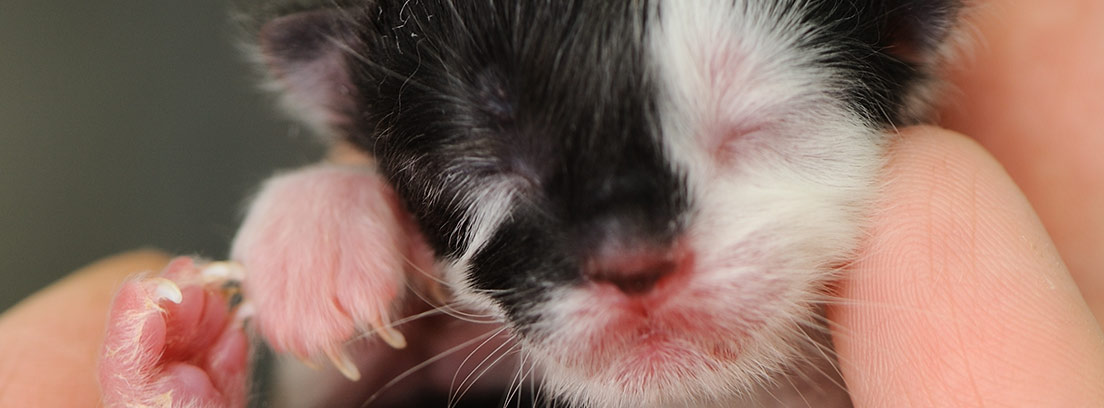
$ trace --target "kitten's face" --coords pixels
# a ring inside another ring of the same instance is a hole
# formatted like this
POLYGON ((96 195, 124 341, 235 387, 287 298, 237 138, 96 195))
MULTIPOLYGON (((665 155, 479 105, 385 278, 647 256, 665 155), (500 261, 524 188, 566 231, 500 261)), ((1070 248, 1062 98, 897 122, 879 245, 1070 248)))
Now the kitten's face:
POLYGON ((291 99, 314 122, 342 133, 373 155, 419 223, 460 299, 502 315, 520 335, 529 357, 541 364, 547 385, 563 396, 597 406, 632 406, 727 398, 806 351, 801 327, 813 324, 819 291, 856 246, 865 204, 872 196, 885 125, 906 120, 924 78, 922 58, 940 39, 952 2, 862 1, 659 1, 380 1, 366 6, 285 17, 266 27, 264 49, 291 99))

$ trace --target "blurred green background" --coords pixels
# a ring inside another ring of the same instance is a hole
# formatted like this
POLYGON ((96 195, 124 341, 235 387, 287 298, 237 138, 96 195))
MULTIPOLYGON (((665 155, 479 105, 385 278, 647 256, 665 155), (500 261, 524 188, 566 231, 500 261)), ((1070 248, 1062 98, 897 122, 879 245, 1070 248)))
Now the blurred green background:
POLYGON ((175 253, 225 257, 246 198, 263 179, 278 169, 305 164, 319 158, 321 145, 299 128, 283 119, 268 96, 256 89, 257 77, 235 46, 236 39, 226 2, 160 1, 63 2, 32 0, 0 0, 0 310, 86 263, 115 252, 142 247, 156 247, 175 253))

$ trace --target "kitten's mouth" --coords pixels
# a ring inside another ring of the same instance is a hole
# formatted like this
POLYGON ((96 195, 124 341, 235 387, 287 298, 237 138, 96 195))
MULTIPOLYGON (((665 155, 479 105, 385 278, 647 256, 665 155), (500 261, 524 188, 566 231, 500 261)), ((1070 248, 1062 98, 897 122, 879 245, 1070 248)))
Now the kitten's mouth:
POLYGON ((590 283, 568 290, 553 312, 558 330, 540 344, 551 365, 559 367, 548 372, 554 376, 574 376, 627 393, 649 394, 670 384, 692 384, 745 362, 755 338, 768 324, 776 299, 755 277, 739 280, 723 277, 723 272, 692 268, 663 277, 649 293, 628 294, 613 285, 590 283))
MULTIPOLYGON (((578 362, 597 372, 607 371, 612 367, 645 370, 715 369, 717 362, 731 361, 739 358, 738 346, 747 335, 741 328, 721 327, 707 314, 693 310, 654 311, 647 316, 626 315, 612 321, 597 336, 593 336, 585 352, 577 353, 578 362)), ((648 372, 642 378, 653 378, 660 375, 648 372)))

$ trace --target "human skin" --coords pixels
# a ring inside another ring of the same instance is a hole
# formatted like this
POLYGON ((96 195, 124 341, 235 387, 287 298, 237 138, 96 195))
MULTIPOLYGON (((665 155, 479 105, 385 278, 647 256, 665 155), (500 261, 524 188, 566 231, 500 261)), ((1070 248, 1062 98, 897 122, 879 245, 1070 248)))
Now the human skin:
POLYGON ((1027 200, 997 162, 974 141, 942 129, 921 127, 904 130, 890 150, 882 202, 874 217, 867 243, 840 283, 837 294, 841 300, 829 306, 828 313, 841 370, 857 407, 972 407, 976 406, 1087 407, 1104 403, 1104 334, 1027 200))
POLYGON ((944 101, 941 125, 974 138, 999 161, 1028 198, 1099 321, 1104 325, 1104 159, 1104 60, 1104 2, 1097 0, 1065 0, 1059 3, 1024 0, 983 1, 968 18, 979 37, 951 72, 952 89, 944 101))
POLYGON ((127 277, 143 271, 159 272, 169 259, 168 255, 156 251, 148 250, 127 253, 104 259, 79 270, 24 300, 0 316, 0 407, 98 407, 100 398, 95 368, 105 330, 110 302, 117 289, 127 277))

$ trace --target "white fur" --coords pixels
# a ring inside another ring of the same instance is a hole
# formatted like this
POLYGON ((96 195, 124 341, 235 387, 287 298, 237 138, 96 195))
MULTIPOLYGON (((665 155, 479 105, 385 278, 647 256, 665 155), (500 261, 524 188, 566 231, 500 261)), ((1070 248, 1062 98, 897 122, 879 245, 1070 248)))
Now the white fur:
POLYGON ((720 0, 696 1, 693 8, 681 0, 665 1, 660 28, 650 34, 652 60, 661 82, 663 144, 677 169, 689 182, 691 205, 686 238, 697 259, 688 286, 651 310, 651 319, 637 326, 661 332, 677 325, 682 314, 713 316, 710 331, 671 333, 665 346, 685 355, 661 361, 658 367, 635 366, 633 349, 644 337, 636 333, 608 331, 607 325, 626 314, 616 307, 616 292, 603 293, 595 286, 566 290, 544 314, 553 336, 533 346, 533 356, 543 363, 547 388, 587 407, 729 406, 737 401, 774 401, 760 393, 788 391, 769 382, 814 347, 803 337, 802 326, 813 323, 818 292, 833 273, 830 265, 848 258, 860 235, 863 205, 873 195, 873 184, 880 161, 880 135, 829 93, 841 84, 836 72, 812 64, 812 54, 796 49, 803 40, 819 34, 768 2, 720 0), (711 358, 699 349, 726 343, 739 356, 728 361, 711 358), (606 345, 599 353, 594 344, 606 345))
POLYGON ((482 311, 496 311, 500 317, 505 314, 489 297, 480 293, 467 278, 473 257, 489 242, 498 226, 509 217, 518 191, 516 182, 509 178, 505 178, 489 185, 471 187, 468 194, 463 199, 465 208, 471 209, 464 222, 467 226, 467 234, 465 241, 469 244, 458 259, 449 260, 439 266, 445 280, 456 294, 458 299, 467 307, 482 311))

